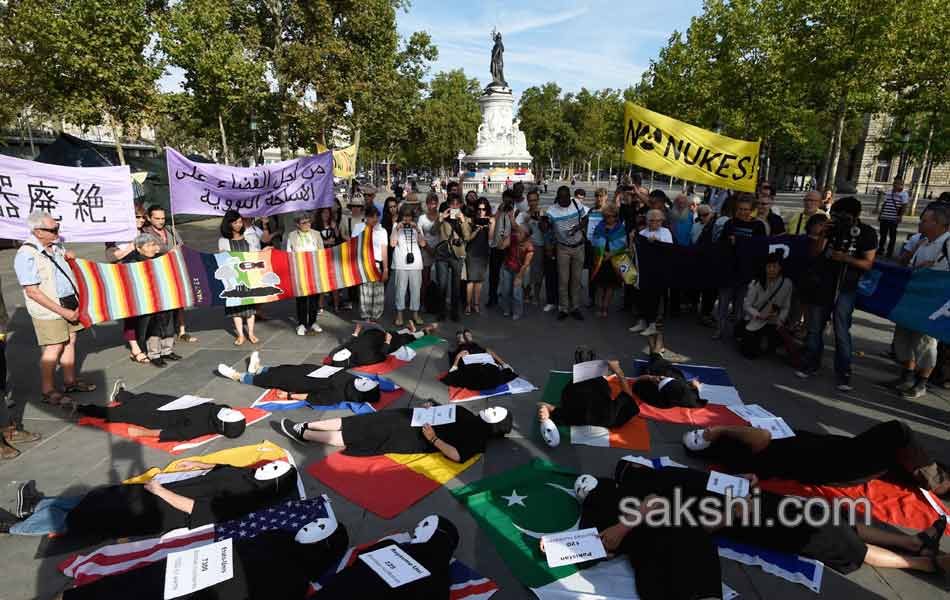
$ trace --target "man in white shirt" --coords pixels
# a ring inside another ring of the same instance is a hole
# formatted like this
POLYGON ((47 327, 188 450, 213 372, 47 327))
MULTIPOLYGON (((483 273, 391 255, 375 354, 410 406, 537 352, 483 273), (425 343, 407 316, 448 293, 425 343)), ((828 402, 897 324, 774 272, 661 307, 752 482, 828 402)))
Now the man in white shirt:
POLYGON ((361 317, 365 320, 376 322, 381 318, 384 312, 385 284, 389 277, 389 264, 388 255, 389 243, 387 231, 379 224, 379 210, 372 204, 365 209, 365 222, 354 225, 353 232, 353 237, 357 237, 366 230, 372 232, 374 259, 382 276, 381 281, 367 282, 360 285, 360 299, 361 317))
POLYGON ((580 311, 581 295, 581 272, 584 266, 585 253, 584 244, 584 234, 587 224, 587 207, 573 199, 568 186, 560 186, 557 191, 556 203, 548 208, 546 215, 554 231, 557 247, 559 309, 558 320, 565 320, 569 315, 578 320, 585 319, 580 311))
MULTIPOLYGON (((894 349, 898 360, 903 364, 903 371, 900 377, 891 384, 899 390, 905 398, 916 399, 927 394, 927 381, 937 362, 937 340, 931 336, 896 325, 894 337, 894 349)), ((942 207, 932 206, 921 215, 920 224, 921 237, 908 266, 913 270, 927 269, 950 272, 950 257, 947 252, 950 248, 950 211, 942 207)))
POLYGON ((891 192, 887 193, 881 206, 879 216, 879 238, 878 255, 882 257, 886 245, 887 249, 886 255, 889 259, 893 254, 897 233, 897 228, 900 223, 908 201, 908 194, 903 189, 903 181, 899 178, 895 178, 891 192))

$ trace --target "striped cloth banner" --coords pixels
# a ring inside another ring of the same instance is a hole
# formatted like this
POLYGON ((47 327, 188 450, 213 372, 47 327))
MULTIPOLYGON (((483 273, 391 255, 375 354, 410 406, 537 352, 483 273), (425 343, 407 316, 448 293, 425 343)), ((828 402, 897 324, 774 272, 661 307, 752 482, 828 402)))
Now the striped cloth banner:
POLYGON ((381 278, 374 259, 371 236, 365 235, 360 236, 363 245, 350 241, 331 248, 309 252, 294 252, 288 258, 293 296, 307 296, 353 286, 368 281, 377 281, 381 278))

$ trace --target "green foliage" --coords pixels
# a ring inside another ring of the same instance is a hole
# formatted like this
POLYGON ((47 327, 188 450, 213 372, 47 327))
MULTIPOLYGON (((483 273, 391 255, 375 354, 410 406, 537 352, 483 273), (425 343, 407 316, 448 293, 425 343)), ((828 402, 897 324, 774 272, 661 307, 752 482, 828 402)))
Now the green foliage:
POLYGON ((477 79, 469 79, 461 69, 437 73, 428 84, 429 91, 411 120, 413 124, 412 145, 414 163, 436 167, 453 165, 459 150, 472 151, 481 119, 479 106, 477 100, 481 92, 480 85, 477 79))

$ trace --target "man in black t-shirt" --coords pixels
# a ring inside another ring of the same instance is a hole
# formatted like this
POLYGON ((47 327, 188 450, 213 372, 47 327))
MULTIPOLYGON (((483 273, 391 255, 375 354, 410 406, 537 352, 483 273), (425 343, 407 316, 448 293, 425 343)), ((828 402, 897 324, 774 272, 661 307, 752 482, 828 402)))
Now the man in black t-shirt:
POLYGON ((835 202, 831 208, 831 218, 819 232, 825 245, 810 275, 816 285, 818 302, 810 306, 806 319, 808 331, 802 369, 795 373, 799 377, 808 378, 818 371, 823 350, 823 331, 828 320, 833 317, 835 342, 835 370, 838 391, 850 391, 852 343, 850 331, 857 293, 858 282, 863 274, 873 267, 878 241, 876 232, 871 227, 860 222, 861 204, 855 197, 846 197, 835 202))

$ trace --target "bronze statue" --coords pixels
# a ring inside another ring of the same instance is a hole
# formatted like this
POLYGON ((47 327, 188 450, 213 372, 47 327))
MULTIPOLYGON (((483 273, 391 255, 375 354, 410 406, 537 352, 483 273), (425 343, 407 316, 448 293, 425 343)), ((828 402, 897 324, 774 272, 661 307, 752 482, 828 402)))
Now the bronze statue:
POLYGON ((503 46, 501 33, 496 31, 493 34, 494 45, 492 50, 490 70, 493 78, 492 82, 490 86, 495 86, 508 87, 503 74, 503 70, 504 66, 503 59, 504 46, 503 46))

